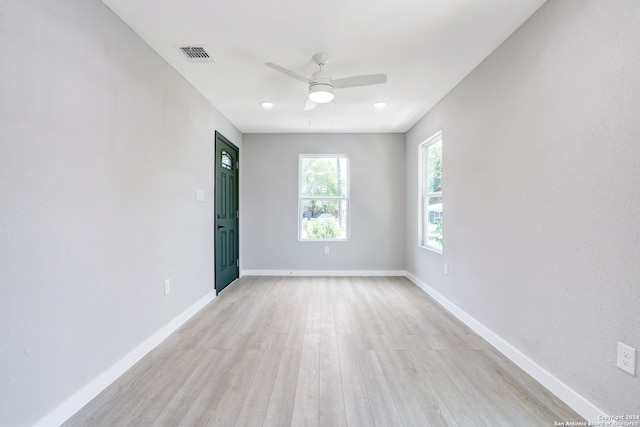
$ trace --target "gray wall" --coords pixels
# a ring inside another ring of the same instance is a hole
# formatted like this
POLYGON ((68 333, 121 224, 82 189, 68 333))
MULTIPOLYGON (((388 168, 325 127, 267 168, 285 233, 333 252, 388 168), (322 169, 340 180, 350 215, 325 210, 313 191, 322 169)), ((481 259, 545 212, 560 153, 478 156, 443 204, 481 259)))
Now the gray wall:
POLYGON ((616 341, 640 348, 640 235, 638 229, 640 214, 640 74, 640 3, 636 0, 550 0, 521 28, 408 132, 407 139, 407 270, 530 357, 534 361, 608 414, 640 414, 640 376, 632 377, 616 368, 616 341), (444 198, 444 253, 440 255, 417 247, 417 145, 437 131, 443 130, 444 198), (449 262, 450 275, 443 276, 443 262, 449 262))
POLYGON ((242 265, 245 270, 404 270, 404 134, 244 134, 242 184, 245 201, 242 239, 243 255, 242 265), (346 242, 299 242, 297 232, 298 198, 298 155, 303 153, 346 153, 350 155, 351 215, 351 239, 346 242), (330 255, 323 255, 323 246, 330 246, 330 255))
POLYGON ((242 136, 231 124, 98 0, 26 1, 1 0, 0 5, 0 270, 0 425, 29 425, 40 419, 170 321, 213 290, 213 139, 216 128, 240 146, 242 136), (206 203, 195 203, 195 189, 205 189, 206 203), (164 278, 172 279, 172 294, 163 296, 164 278))

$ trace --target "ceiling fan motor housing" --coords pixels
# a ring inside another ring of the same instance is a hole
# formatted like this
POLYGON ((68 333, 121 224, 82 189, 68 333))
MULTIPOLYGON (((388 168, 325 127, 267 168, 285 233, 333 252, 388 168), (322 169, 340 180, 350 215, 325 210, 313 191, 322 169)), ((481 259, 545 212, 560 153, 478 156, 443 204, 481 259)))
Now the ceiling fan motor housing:
POLYGON ((334 88, 331 84, 327 83, 311 83, 309 87, 309 99, 317 103, 327 103, 334 99, 334 88))
POLYGON ((328 103, 334 99, 334 87, 329 76, 324 71, 318 71, 312 75, 312 81, 309 86, 309 99, 314 102, 319 103, 328 103))

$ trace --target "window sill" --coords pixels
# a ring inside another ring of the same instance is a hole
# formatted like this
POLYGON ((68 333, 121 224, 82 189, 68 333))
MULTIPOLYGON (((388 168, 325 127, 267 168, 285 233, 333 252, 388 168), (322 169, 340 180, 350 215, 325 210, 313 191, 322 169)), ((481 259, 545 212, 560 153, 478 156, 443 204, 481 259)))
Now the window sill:
POLYGON ((421 245, 418 245, 420 248, 442 255, 443 252, 442 249, 438 249, 433 247, 421 245))

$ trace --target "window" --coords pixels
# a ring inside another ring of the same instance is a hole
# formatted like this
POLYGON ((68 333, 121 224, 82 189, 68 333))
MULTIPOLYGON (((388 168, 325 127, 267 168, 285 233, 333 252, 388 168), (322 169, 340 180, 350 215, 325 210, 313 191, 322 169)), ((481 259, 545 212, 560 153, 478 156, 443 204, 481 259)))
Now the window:
POLYGON ((299 240, 306 241, 331 240, 347 240, 349 236, 349 159, 347 155, 299 155, 299 219, 298 230, 299 240))
POLYGON ((430 138, 419 146, 420 176, 420 180, 419 184, 420 190, 420 208, 419 241, 421 246, 434 250, 441 253, 443 248, 443 204, 442 181, 442 136, 440 131, 437 134, 430 138))
POLYGON ((221 156, 221 166, 226 169, 228 170, 232 170, 233 168, 233 160, 230 154, 225 151, 222 151, 221 156))

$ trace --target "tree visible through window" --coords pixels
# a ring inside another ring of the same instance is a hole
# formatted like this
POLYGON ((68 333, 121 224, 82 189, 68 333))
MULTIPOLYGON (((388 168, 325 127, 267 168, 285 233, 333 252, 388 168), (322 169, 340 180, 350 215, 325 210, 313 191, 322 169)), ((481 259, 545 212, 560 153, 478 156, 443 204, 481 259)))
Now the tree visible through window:
POLYGON ((349 160, 347 155, 299 155, 299 240, 347 240, 349 235, 348 223, 349 189, 349 160))
POLYGON ((420 217, 421 221, 420 228, 420 245, 441 252, 443 248, 443 205, 442 182, 442 134, 438 133, 420 145, 421 176, 420 179, 420 194, 421 200, 420 207, 421 213, 420 217))

